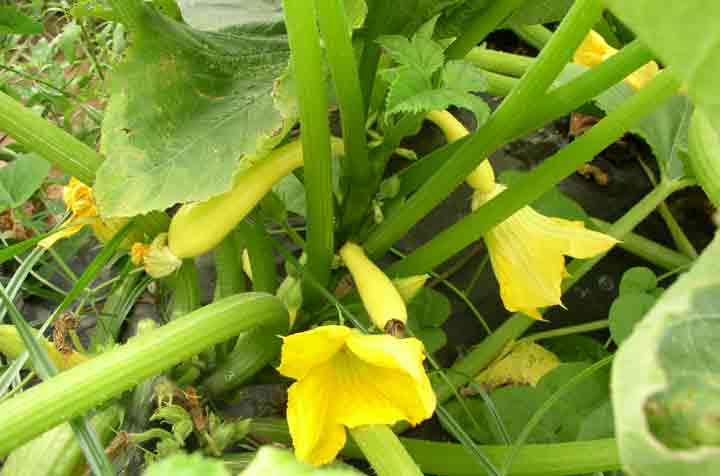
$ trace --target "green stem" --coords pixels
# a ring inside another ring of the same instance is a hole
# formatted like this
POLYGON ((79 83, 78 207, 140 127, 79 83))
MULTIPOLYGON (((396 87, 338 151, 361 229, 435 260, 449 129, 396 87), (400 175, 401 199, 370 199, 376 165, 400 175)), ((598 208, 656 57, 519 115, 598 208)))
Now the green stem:
POLYGON ((696 259, 699 255, 693 244, 692 244, 682 228, 678 223, 667 204, 663 203, 658 208, 659 213, 665 222, 677 247, 683 254, 692 259, 696 259))
POLYGON ((194 311, 200 307, 200 292, 198 275, 196 266, 193 259, 185 259, 176 274, 171 277, 172 287, 173 291, 172 306, 170 314, 170 320, 174 320, 186 315, 194 311))
POLYGON ((287 325, 287 312, 281 301, 273 296, 257 293, 248 293, 228 298, 209 305, 148 333, 134 338, 124 345, 95 357, 87 362, 64 372, 47 381, 37 385, 0 405, 0 457, 45 431, 73 417, 84 413, 152 376, 160 373, 218 343, 261 325, 269 325, 276 321, 287 325))
POLYGON ((260 221, 253 223, 246 221, 240 224, 237 229, 248 251, 251 265, 253 290, 259 292, 275 293, 278 285, 278 275, 271 241, 263 225, 260 221))
POLYGON ((552 31, 551 31, 542 25, 511 25, 511 30, 526 42, 538 50, 542 50, 552 37, 552 31))
POLYGON ((519 78, 523 76, 530 67, 536 60, 532 57, 504 52, 490 49, 483 47, 474 47, 465 56, 466 60, 481 68, 494 72, 519 78))
POLYGON ((532 111, 523 117, 524 124, 507 136, 508 140, 525 134, 548 122, 564 115, 578 108, 607 89, 616 84, 653 58, 652 52, 639 41, 633 41, 601 64, 585 72, 571 81, 560 86, 550 89, 547 94, 532 111))
POLYGON ((240 240, 235 232, 230 232, 214 250, 214 257, 216 273, 216 283, 214 293, 214 299, 217 300, 246 291, 247 287, 245 275, 242 269, 242 249, 239 245, 240 240))
POLYGON ((74 137, 36 114, 4 93, 0 92, 0 129, 6 132, 17 142, 28 149, 37 153, 45 159, 68 174, 74 176, 83 182, 89 184, 93 183, 97 169, 103 161, 102 156, 74 137))
POLYGON ((483 41, 491 32, 497 28, 517 9, 529 0, 506 0, 493 2, 488 8, 482 9, 478 15, 473 19, 463 32, 448 48, 445 53, 447 59, 461 59, 474 47, 483 41))
MULTIPOLYGON (((618 245, 623 249, 640 257, 655 265, 668 270, 673 270, 689 266, 693 260, 684 255, 635 233, 628 233, 623 238, 622 242, 618 245)), ((605 232, 612 226, 608 223, 596 218, 592 218, 591 221, 599 230, 605 232)))
POLYGON ((499 74, 489 71, 483 71, 488 84, 488 87, 485 93, 496 96, 507 96, 519 83, 519 79, 512 77, 499 74))
MULTIPOLYGON (((510 468, 508 476, 566 476, 619 469, 621 465, 615 439, 603 439, 599 440, 553 444, 527 444, 520 449, 510 468)), ((485 474, 483 469, 462 445, 409 438, 399 438, 400 442, 424 473, 442 476, 474 476, 485 474)), ((251 433, 259 438, 285 444, 291 443, 287 425, 283 420, 271 419, 254 419, 251 425, 251 433)), ((494 464, 501 465, 510 450, 507 446, 493 445, 482 445, 478 447, 494 464)), ((342 453, 345 457, 358 459, 363 458, 363 453, 355 442, 349 441, 342 453)))
POLYGON ((531 172, 523 177, 515 186, 502 193, 410 254, 406 259, 394 264, 389 271, 397 275, 403 276, 422 273, 443 262, 486 233, 521 208, 533 202, 566 177, 575 172, 578 167, 592 158, 623 135, 627 129, 645 116, 676 91, 680 83, 669 69, 661 73, 645 88, 639 92, 578 139, 544 162, 531 172))
POLYGON ((350 430, 350 434, 364 456, 370 463, 376 474, 380 476, 419 476, 423 474, 395 433, 387 425, 367 425, 359 427, 350 430))
POLYGON ((539 340, 550 339, 565 336, 605 329, 609 326, 609 320, 600 320, 592 322, 573 326, 569 326, 549 331, 535 333, 522 339, 523 342, 534 342, 539 340))
POLYGON ((518 119, 526 113, 529 104, 534 104, 539 96, 548 88, 569 60, 577 46, 601 14, 603 7, 603 2, 599 0, 578 0, 573 6, 548 45, 517 86, 478 132, 469 138, 438 171, 412 196, 401 210, 387 217, 383 223, 372 233, 364 245, 369 254, 374 257, 382 255, 416 223, 452 192, 474 168, 487 158, 488 154, 502 144, 504 135, 517 127, 518 119))
MULTIPOLYGON (((497 329, 470 352, 455 363, 447 373, 448 378, 454 387, 450 387, 438 378, 431 378, 439 402, 443 402, 452 396, 455 388, 465 384, 475 375, 490 364, 509 342, 518 339, 535 322, 532 318, 520 313, 516 313, 509 318, 497 329)), ((610 227, 605 232, 617 239, 621 239, 625 236, 655 210, 657 206, 672 193, 692 184, 690 181, 681 180, 662 184, 645 197, 610 227)), ((569 264, 567 269, 570 276, 562 285, 565 292, 573 286, 603 258, 605 254, 589 260, 574 260, 569 264)))
POLYGON ((341 116, 342 134, 345 146, 345 158, 342 164, 344 175, 348 178, 349 188, 344 201, 342 222, 344 226, 351 230, 356 228, 365 215, 373 193, 373 178, 368 155, 365 122, 365 109, 357 65, 350 32, 350 28, 342 0, 315 0, 320 25, 325 43, 328 60, 334 84, 341 116))
MULTIPOLYGON (((307 204, 307 244, 308 268, 313 276, 325 287, 329 281, 334 248, 333 237, 334 207, 332 185, 330 134, 328 119, 328 105, 325 90, 326 79, 323 70, 323 54, 316 22, 316 11, 314 5, 296 0, 283 0, 285 19, 291 50, 291 65, 295 76, 300 109, 301 135, 305 165, 304 175, 307 204)), ((310 287, 306 287, 311 302, 318 296, 310 287)))

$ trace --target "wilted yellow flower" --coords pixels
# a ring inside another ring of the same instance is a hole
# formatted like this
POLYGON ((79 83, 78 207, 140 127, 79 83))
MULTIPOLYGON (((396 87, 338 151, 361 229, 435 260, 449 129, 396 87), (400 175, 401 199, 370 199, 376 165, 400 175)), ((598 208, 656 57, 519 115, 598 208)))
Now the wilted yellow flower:
POLYGON ((136 243, 132 246, 131 253, 131 259, 134 265, 143 265, 146 273, 150 276, 156 279, 168 276, 178 270, 182 264, 182 260, 172 253, 167 245, 168 233, 159 233, 149 245, 140 243, 136 243))
POLYGON ((289 389, 287 418, 297 458, 314 465, 322 465, 333 460, 346 443, 346 429, 371 424, 392 424, 403 419, 415 425, 432 416, 436 405, 436 398, 423 366, 424 346, 419 340, 412 338, 399 339, 385 335, 366 335, 344 326, 324 326, 312 330, 284 337, 279 373, 297 380, 289 389))
MULTIPOLYGON (((583 222, 546 217, 527 205, 485 234, 484 239, 489 251, 492 266, 500 286, 501 297, 506 308, 511 311, 518 311, 537 319, 543 319, 537 308, 561 304, 561 280, 567 276, 564 256, 579 258, 590 258, 607 251, 618 241, 605 234, 585 229, 583 222)), ((487 194, 477 191, 473 195, 472 207, 473 211, 506 189, 503 185, 496 184, 494 192, 487 194)))
POLYGON ((72 176, 67 186, 64 187, 63 200, 72 216, 64 223, 65 227, 61 230, 40 241, 39 246, 46 249, 50 248, 57 241, 71 236, 77 233, 86 225, 91 226, 97 238, 103 242, 109 241, 127 223, 128 219, 115 219, 104 221, 99 218, 97 209, 93 194, 92 188, 72 176))
POLYGON ((145 257, 150 250, 151 245, 143 243, 138 242, 133 244, 130 251, 130 258, 132 263, 137 266, 144 265, 145 257))
MULTIPOLYGON (((596 32, 591 30, 576 51, 572 62, 591 68, 603 62, 618 52, 618 50, 610 46, 601 35, 596 32)), ((659 65, 655 61, 651 61, 624 79, 628 84, 637 91, 643 87, 659 73, 659 65)))

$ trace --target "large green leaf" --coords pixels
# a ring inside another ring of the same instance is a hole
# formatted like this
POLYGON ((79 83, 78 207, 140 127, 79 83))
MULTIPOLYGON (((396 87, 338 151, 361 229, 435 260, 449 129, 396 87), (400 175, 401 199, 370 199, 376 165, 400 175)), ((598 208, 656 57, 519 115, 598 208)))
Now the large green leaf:
POLYGON ((141 14, 130 25, 131 45, 124 62, 116 68, 112 82, 112 95, 105 115, 101 148, 107 158, 98 171, 95 191, 101 214, 105 216, 129 216, 167 208, 173 204, 204 200, 230 190, 237 171, 281 140, 290 125, 294 123, 295 109, 288 91, 276 80, 285 72, 289 50, 284 33, 276 31, 261 31, 242 25, 217 33, 197 31, 163 16, 150 7, 140 4, 141 14))
POLYGON ((234 2, 230 2, 226 0, 178 0, 178 4, 181 10, 184 20, 193 27, 202 30, 209 30, 214 31, 235 25, 252 23, 261 24, 268 24, 281 23, 283 19, 281 0, 245 0, 234 2))
POLYGON ((31 154, 18 157, 18 158, 0 169, 0 212, 19 206, 32 197, 35 192, 42 184, 49 172, 50 168, 50 163, 39 157, 31 154))
POLYGON ((615 421, 621 457, 626 470, 634 476, 692 476, 717 474, 720 463, 720 427, 717 423, 720 416, 720 359, 716 350, 720 347, 720 276, 717 271, 720 260, 720 239, 716 238, 701 256, 691 270, 670 287, 620 347, 614 362, 612 378, 612 394, 615 410, 615 421))
POLYGON ((713 0, 691 0, 660 2, 656 0, 608 0, 607 4, 620 19, 631 27, 637 34, 658 56, 663 62, 673 67, 674 73, 682 77, 687 84, 689 94, 695 104, 705 110, 716 129, 720 130, 720 97, 717 79, 720 75, 720 30, 717 25, 720 14, 720 2, 713 0))

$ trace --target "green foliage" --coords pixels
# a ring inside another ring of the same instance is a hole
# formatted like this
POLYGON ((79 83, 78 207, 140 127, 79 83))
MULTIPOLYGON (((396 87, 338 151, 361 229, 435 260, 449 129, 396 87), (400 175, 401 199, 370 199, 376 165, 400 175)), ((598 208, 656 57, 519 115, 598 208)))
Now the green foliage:
POLYGON ((627 470, 633 475, 672 476, 713 474, 720 463, 720 443, 717 432, 718 404, 718 378, 720 366, 716 351, 720 336, 720 308, 717 263, 720 258, 720 241, 716 238, 703 253, 693 267, 669 288, 621 346, 613 365, 612 392, 616 411, 615 420, 621 456, 627 470))
POLYGON ((611 335, 616 344, 620 345, 632 332, 637 324, 654 305, 663 290, 657 287, 657 278, 652 270, 642 267, 636 267, 628 270, 624 273, 619 286, 619 295, 611 305, 608 318, 611 335))
POLYGON ((362 473, 349 466, 339 463, 317 468, 298 461, 289 451, 269 446, 263 446, 258 452, 253 461, 242 474, 242 476, 362 476, 362 473))
MULTIPOLYGON (((573 391, 550 408, 528 439, 528 443, 550 443, 575 441, 581 431, 593 432, 595 437, 602 438, 612 436, 612 431, 600 433, 593 411, 609 403, 608 372, 599 372, 590 377, 573 391)), ((546 374, 536 386, 505 386, 490 392, 490 396, 511 439, 515 440, 537 409, 558 389, 579 373, 588 367, 588 363, 565 363, 546 374)), ((503 443, 497 432, 491 415, 483 399, 478 396, 465 401, 480 426, 473 425, 459 403, 453 402, 446 407, 477 442, 490 444, 495 443, 503 443)))
POLYGON ((50 164, 43 159, 33 154, 19 156, 0 170, 0 212, 20 206, 29 199, 40 188, 48 174, 50 169, 50 164))
POLYGON ((232 189, 234 175, 255 158, 263 155, 281 140, 294 121, 294 107, 277 82, 287 66, 288 46, 283 33, 249 31, 243 24, 221 33, 204 33, 177 23, 141 4, 139 19, 128 26, 132 41, 125 62, 117 67, 113 76, 111 97, 103 124, 102 150, 108 157, 98 171, 95 187, 97 201, 103 216, 129 216, 164 209, 176 203, 204 200, 232 189))
POLYGON ((451 105, 464 107, 474 112, 479 123, 485 122, 489 114, 489 108, 481 99, 469 93, 483 91, 487 88, 487 83, 482 72, 467 61, 450 61, 445 63, 443 46, 432 39, 436 18, 421 27, 410 39, 399 35, 390 35, 381 37, 377 40, 398 66, 382 70, 381 75, 389 85, 385 107, 387 115, 402 113, 419 113, 445 109, 451 105), (434 79, 439 73, 439 80, 434 79))
POLYGON ((43 25, 31 17, 25 14, 16 7, 12 6, 0 6, 0 34, 17 34, 26 35, 39 34, 43 32, 43 25))
POLYGON ((688 160, 694 176, 711 201, 716 207, 720 207, 720 135, 717 128, 713 127, 705 113, 700 109, 696 109, 691 119, 689 145, 689 156, 688 160))
POLYGON ((201 30, 217 31, 232 26, 242 24, 250 24, 265 25, 280 24, 283 20, 281 0, 245 0, 241 2, 229 2, 222 0, 178 0, 178 5, 186 22, 194 28, 201 30))
POLYGON ((408 305, 408 321, 407 325, 414 335, 423 342, 426 348, 427 352, 432 353, 444 347, 448 341, 442 326, 450 316, 451 312, 451 307, 450 302, 447 297, 431 288, 423 287, 408 305))
POLYGON ((229 472, 225 467, 222 461, 205 458, 198 454, 189 455, 183 454, 176 454, 156 463, 152 465, 144 472, 144 476, 230 476, 229 472))
POLYGON ((654 0, 639 0, 630 2, 623 0, 611 0, 606 3, 620 19, 632 28, 639 37, 645 43, 656 53, 662 62, 672 67, 674 72, 687 83, 689 95, 697 106, 704 109, 716 130, 720 130, 720 97, 717 93, 717 84, 716 79, 720 74, 720 32, 717 28, 717 18, 720 18, 720 3, 710 0, 688 0, 681 2, 658 3, 654 0))

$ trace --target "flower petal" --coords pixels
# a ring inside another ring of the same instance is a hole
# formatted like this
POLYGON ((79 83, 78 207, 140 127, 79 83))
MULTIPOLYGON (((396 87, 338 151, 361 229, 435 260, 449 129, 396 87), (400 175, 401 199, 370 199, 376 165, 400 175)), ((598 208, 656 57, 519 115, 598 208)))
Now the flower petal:
POLYGON ((435 397, 428 380, 425 386, 404 371, 375 366, 360 359, 352 352, 341 352, 333 360, 332 364, 336 371, 338 386, 336 393, 336 409, 337 421, 351 428, 369 424, 392 424, 401 420, 406 420, 416 424, 432 415, 435 407, 435 397))
POLYGON ((294 334, 283 338, 283 342, 280 366, 276 369, 283 375, 298 380, 302 379, 314 368, 325 363, 344 347, 346 340, 353 330, 344 326, 322 326, 308 331, 294 334))
POLYGON ((287 418, 296 456, 300 460, 318 466, 332 461, 344 446, 346 441, 346 429, 333 418, 336 398, 337 380, 333 369, 328 366, 320 366, 307 375, 304 379, 291 385, 288 394, 288 401, 287 418))
POLYGON ((501 297, 506 308, 511 311, 521 311, 537 319, 541 318, 537 308, 561 304, 561 290, 560 286, 565 270, 563 251, 566 246, 564 240, 558 241, 551 236, 547 236, 534 227, 526 226, 534 211, 527 206, 486 234, 485 240, 489 250, 493 269, 500 285, 501 297))

